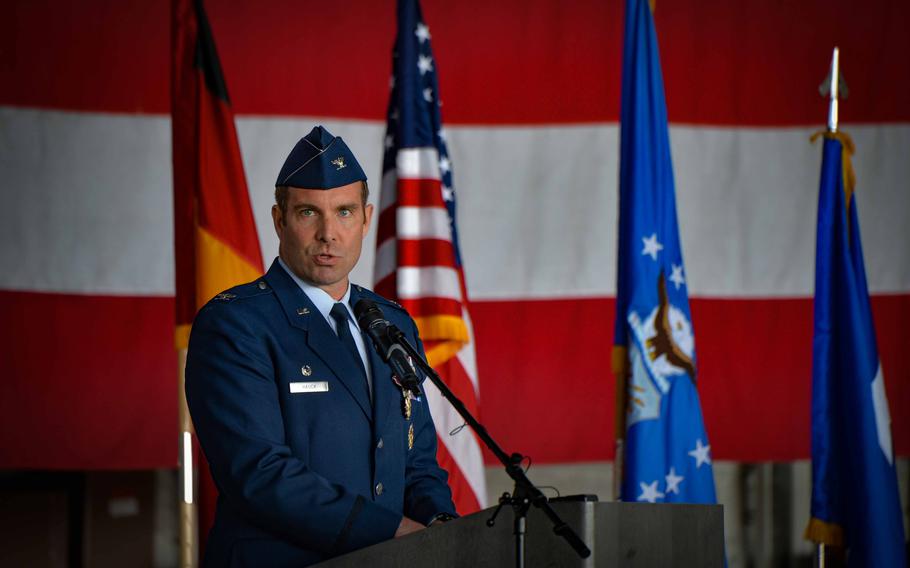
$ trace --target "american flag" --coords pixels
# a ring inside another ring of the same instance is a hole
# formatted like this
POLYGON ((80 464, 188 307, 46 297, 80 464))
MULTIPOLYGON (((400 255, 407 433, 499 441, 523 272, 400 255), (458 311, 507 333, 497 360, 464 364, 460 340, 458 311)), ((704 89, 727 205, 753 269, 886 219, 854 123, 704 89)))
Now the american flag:
MULTIPOLYGON (((393 71, 388 109, 380 200, 374 286, 378 293, 397 300, 413 316, 425 345, 428 361, 473 414, 477 412, 478 384, 471 323, 468 313, 466 288, 456 225, 456 204, 451 164, 441 119, 437 71, 431 48, 431 36, 416 0, 399 0, 397 9, 398 31, 393 53, 393 71)), ((448 472, 456 508, 462 515, 473 512, 485 506, 486 494, 482 456, 476 434, 468 428, 459 428, 464 422, 435 388, 427 382, 425 389, 440 439, 438 461, 448 472)))

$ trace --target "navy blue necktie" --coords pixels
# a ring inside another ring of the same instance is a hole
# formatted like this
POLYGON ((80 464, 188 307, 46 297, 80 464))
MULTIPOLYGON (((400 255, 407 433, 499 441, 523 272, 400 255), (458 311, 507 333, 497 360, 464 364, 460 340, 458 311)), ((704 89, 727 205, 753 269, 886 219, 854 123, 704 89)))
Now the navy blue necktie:
POLYGON ((356 363, 357 368, 361 371, 368 394, 369 390, 366 371, 359 352, 350 330, 349 323, 348 311, 343 303, 337 302, 331 309, 330 314, 336 324, 336 330, 338 337, 356 363))

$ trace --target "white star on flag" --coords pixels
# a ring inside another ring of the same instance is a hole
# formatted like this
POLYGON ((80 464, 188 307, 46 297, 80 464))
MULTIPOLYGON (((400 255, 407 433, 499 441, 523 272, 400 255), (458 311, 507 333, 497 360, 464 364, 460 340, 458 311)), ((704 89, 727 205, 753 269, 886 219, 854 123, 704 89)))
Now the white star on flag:
POLYGON ((440 128, 437 134, 440 140, 444 142, 446 141, 446 133, 444 129, 440 128))
POLYGON ((697 439, 696 446, 694 450, 688 452, 688 455, 692 456, 696 461, 696 467, 699 468, 704 464, 711 465, 710 450, 710 445, 704 445, 700 439, 697 439))
POLYGON ((657 499, 665 497, 665 495, 658 490, 658 479, 649 484, 642 482, 640 482, 642 493, 638 498, 638 501, 646 501, 650 503, 656 503, 657 499))
POLYGON ((423 91, 423 97, 426 102, 432 102, 433 100, 433 93, 432 88, 427 87, 423 91))
POLYGON ((679 494, 679 485, 684 479, 684 477, 676 475, 675 468, 671 467, 670 471, 665 478, 667 486, 666 489, 666 493, 670 493, 679 494))
POLYGON ((672 271, 671 275, 668 279, 674 284, 677 291, 681 285, 685 283, 685 281, 682 273, 683 269, 682 265, 678 265, 672 264, 672 271))
POLYGON ((443 155, 439 162, 439 167, 442 174, 444 175, 450 171, 451 167, 449 159, 443 155))
POLYGON ((447 186, 442 186, 442 192, 444 201, 453 201, 454 197, 454 192, 452 188, 447 186))
POLYGON ((386 149, 391 149, 394 145, 394 139, 392 135, 386 135, 384 145, 386 149))
POLYGON ((431 37, 428 26, 427 26, 422 22, 418 22, 416 29, 415 34, 421 44, 430 39, 431 37))
POLYGON ((417 64, 421 75, 423 75, 428 72, 433 71, 432 57, 427 55, 419 55, 417 64))
POLYGON ((644 247, 641 254, 646 255, 650 255, 655 262, 657 259, 658 252, 663 249, 663 245, 658 242, 656 232, 649 237, 643 237, 642 239, 644 247))

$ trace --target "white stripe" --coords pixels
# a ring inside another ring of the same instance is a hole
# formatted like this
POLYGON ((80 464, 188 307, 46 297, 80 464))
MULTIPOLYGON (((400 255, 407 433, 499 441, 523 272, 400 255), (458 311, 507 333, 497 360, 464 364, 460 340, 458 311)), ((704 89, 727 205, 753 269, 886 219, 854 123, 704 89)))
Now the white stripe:
MULTIPOLYGON (((60 112, 0 106, 0 185, 3 203, 0 214, 0 289, 89 294, 172 296, 173 292, 173 243, 169 117, 60 112)), ((458 164, 459 227, 468 288, 474 300, 610 296, 615 290, 618 127, 606 125, 484 128, 450 126, 447 131, 453 161, 458 164)), ((814 128, 731 128, 679 126, 671 129, 679 214, 688 285, 693 295, 720 297, 811 297, 813 293, 815 226, 821 148, 807 143, 814 128)), ((903 243, 910 242, 910 124, 843 126, 856 141, 857 196, 869 286, 876 293, 910 291, 910 258, 903 243)), ((245 118, 238 120, 238 131, 262 250, 267 263, 276 255, 277 241, 270 216, 275 178, 289 149, 318 122, 345 139, 371 180, 380 180, 384 127, 383 123, 317 118, 245 118)), ((364 245, 362 258, 351 277, 355 282, 372 283, 376 217, 364 245)))
MULTIPOLYGON (((618 129, 617 125, 502 128, 448 128, 451 154, 458 165, 459 227, 468 290, 475 299, 542 298, 615 295, 616 271, 618 129)), ((821 148, 807 141, 815 128, 729 128, 680 126, 670 129, 681 233, 688 288, 692 295, 719 297, 812 297, 814 288, 815 229, 821 148)), ((844 126, 858 145, 854 163, 858 179, 857 195, 868 279, 873 292, 910 292, 910 257, 903 243, 910 242, 910 159, 910 124, 874 126, 844 126)))
POLYGON ((446 447, 466 479, 479 503, 482 509, 486 506, 487 497, 482 454, 475 434, 469 427, 465 427, 453 436, 449 434, 465 422, 430 381, 426 381, 424 385, 430 409, 439 438, 446 447))
POLYGON ((399 150, 397 157, 396 164, 399 176, 403 179, 428 179, 441 180, 438 151, 434 148, 408 148, 399 150))
POLYGON ((110 295, 173 295, 174 284, 170 136, 168 120, 160 117, 133 117, 30 110, 0 107, 0 180, 3 205, 0 209, 0 288, 20 290, 110 295))
POLYGON ((390 274, 394 272, 398 267, 397 256, 397 239, 393 238, 389 238, 378 247, 376 253, 374 276, 376 283, 380 282, 390 274))
POLYGON ((461 292, 458 272, 454 268, 440 267, 399 267, 397 275, 397 285, 399 297, 403 299, 416 299, 426 297, 448 298, 461 301, 461 292))
POLYGON ((440 207, 399 207, 396 213, 397 234, 400 239, 438 239, 451 241, 451 229, 447 211, 440 207))
POLYGON ((462 312, 462 317, 465 323, 469 333, 470 341, 456 355, 472 384, 476 396, 479 398, 479 388, 477 367, 473 324, 467 309, 463 305, 462 312))

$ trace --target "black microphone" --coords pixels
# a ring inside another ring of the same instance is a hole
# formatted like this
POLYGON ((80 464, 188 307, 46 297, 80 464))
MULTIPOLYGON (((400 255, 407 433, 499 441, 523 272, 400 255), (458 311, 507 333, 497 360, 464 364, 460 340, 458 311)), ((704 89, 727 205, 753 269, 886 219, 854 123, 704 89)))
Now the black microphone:
POLYGON ((384 361, 388 364, 401 383, 401 387, 410 391, 415 396, 421 396, 420 381, 406 351, 399 342, 398 336, 404 341, 403 335, 395 325, 386 320, 380 308, 374 302, 367 299, 361 299, 354 305, 354 312, 360 329, 369 335, 375 348, 384 361))

